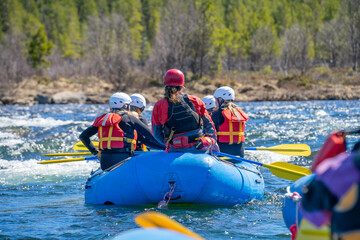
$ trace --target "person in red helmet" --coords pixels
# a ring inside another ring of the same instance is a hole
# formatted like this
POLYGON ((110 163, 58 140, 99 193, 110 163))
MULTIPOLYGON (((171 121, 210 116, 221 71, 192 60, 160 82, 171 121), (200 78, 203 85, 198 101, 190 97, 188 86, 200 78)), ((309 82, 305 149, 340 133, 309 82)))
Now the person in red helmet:
POLYGON ((169 69, 164 76, 165 92, 165 97, 159 101, 154 106, 152 116, 152 128, 154 137, 160 142, 164 143, 167 147, 167 151, 181 151, 194 151, 211 149, 218 150, 216 142, 216 134, 214 125, 206 109, 205 105, 198 97, 185 94, 181 92, 184 86, 185 78, 183 73, 177 69, 169 69))

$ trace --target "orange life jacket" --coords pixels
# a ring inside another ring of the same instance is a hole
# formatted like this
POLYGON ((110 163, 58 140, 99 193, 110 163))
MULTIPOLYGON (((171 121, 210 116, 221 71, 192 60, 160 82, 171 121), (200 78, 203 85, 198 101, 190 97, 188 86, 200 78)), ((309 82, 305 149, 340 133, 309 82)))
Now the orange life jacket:
POLYGON ((125 148, 124 142, 129 143, 131 147, 131 152, 136 148, 137 134, 135 129, 133 134, 129 134, 134 136, 133 138, 129 138, 125 137, 125 132, 118 126, 122 119, 122 116, 114 113, 106 113, 96 118, 92 126, 98 127, 99 149, 103 150, 104 149, 121 149, 125 148))
POLYGON ((245 122, 249 119, 246 113, 240 110, 234 109, 235 111, 235 115, 233 115, 229 109, 224 109, 222 112, 222 116, 223 115, 225 120, 224 123, 219 126, 219 131, 217 132, 218 140, 219 142, 233 144, 234 142, 238 144, 245 141, 244 133, 245 129, 245 122))

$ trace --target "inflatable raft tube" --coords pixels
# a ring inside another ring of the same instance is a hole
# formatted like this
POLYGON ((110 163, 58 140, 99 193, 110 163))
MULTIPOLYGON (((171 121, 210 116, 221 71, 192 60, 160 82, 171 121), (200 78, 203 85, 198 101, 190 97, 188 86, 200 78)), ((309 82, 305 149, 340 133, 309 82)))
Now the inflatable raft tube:
POLYGON ((244 203, 254 199, 262 199, 264 192, 264 181, 259 169, 248 163, 244 162, 233 164, 217 158, 208 154, 198 153, 178 153, 149 152, 133 157, 129 160, 119 164, 108 171, 95 172, 88 180, 85 185, 85 203, 98 204, 145 205, 146 204, 157 204, 162 200, 168 200, 170 193, 171 193, 170 203, 186 203, 220 205, 234 205, 244 203))

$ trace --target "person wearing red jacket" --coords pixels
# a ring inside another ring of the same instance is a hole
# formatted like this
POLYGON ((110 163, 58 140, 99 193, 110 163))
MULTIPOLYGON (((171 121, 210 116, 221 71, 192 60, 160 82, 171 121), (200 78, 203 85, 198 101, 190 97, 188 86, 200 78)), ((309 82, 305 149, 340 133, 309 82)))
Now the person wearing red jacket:
POLYGON ((234 90, 229 87, 226 86, 218 88, 215 92, 214 95, 218 103, 219 109, 211 115, 213 121, 217 132, 217 142, 220 148, 221 152, 239 156, 244 157, 244 148, 243 144, 245 141, 244 133, 245 129, 245 122, 249 120, 249 118, 243 110, 233 103, 235 96, 234 90))
POLYGON ((181 92, 183 88, 185 80, 184 74, 179 69, 169 69, 164 76, 165 92, 165 97, 156 103, 154 106, 152 114, 152 128, 154 137, 160 142, 166 144, 167 148, 167 151, 178 151, 182 152, 187 151, 194 151, 212 149, 217 150, 216 139, 215 141, 216 135, 214 125, 206 109, 205 105, 198 97, 185 94, 181 92))

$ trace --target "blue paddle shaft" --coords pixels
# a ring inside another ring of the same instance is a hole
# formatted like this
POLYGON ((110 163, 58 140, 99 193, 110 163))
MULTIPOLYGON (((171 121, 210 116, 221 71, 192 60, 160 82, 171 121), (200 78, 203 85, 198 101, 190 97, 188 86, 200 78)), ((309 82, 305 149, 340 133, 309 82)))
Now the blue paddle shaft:
POLYGON ((257 150, 257 148, 254 148, 249 147, 245 148, 245 150, 257 150))
POLYGON ((217 152, 213 151, 213 153, 220 156, 227 157, 233 159, 234 159, 242 161, 247 162, 261 166, 263 166, 263 164, 255 161, 253 161, 239 157, 238 157, 228 154, 220 152, 217 152))
POLYGON ((85 157, 85 160, 92 160, 99 159, 95 156, 90 156, 92 157, 85 157))

